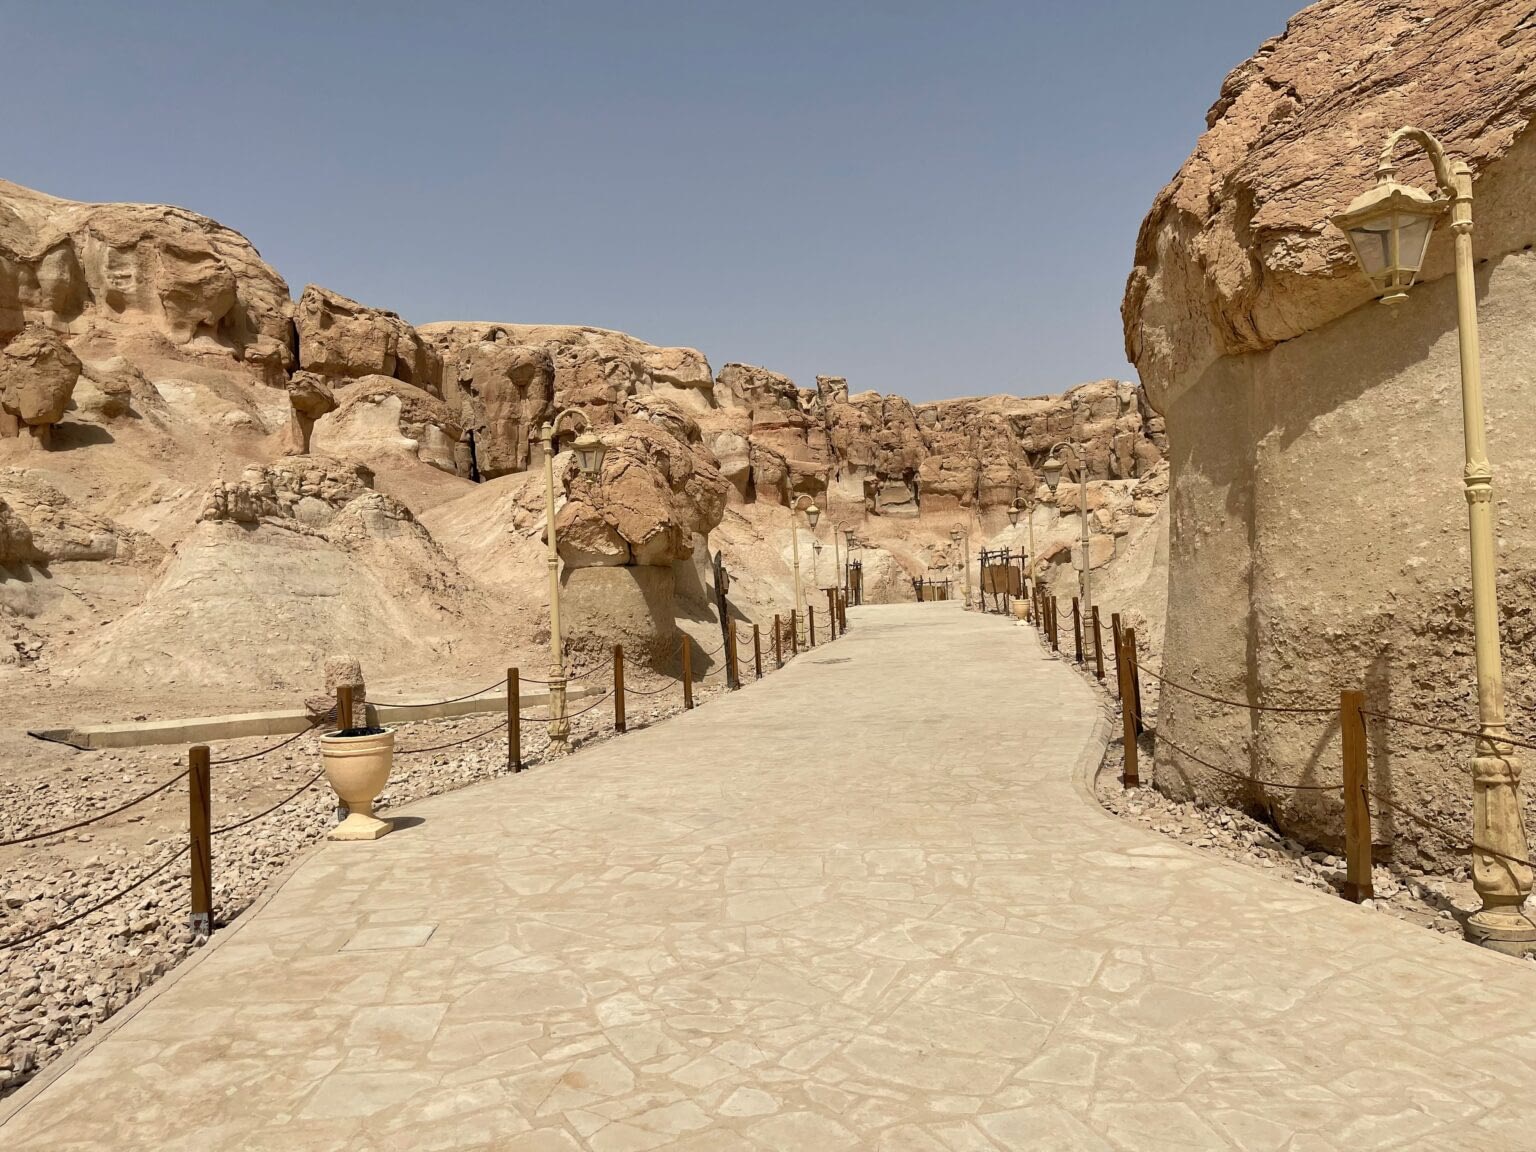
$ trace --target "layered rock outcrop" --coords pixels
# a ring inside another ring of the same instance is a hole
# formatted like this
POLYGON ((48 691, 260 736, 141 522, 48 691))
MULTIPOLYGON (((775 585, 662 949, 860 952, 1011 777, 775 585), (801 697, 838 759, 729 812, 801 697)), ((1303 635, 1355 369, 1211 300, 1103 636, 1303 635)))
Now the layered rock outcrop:
MULTIPOLYGON (((1418 287, 1396 308, 1378 306, 1330 217, 1371 184, 1378 153, 1389 132, 1410 122, 1433 133, 1475 172, 1475 246, 1490 450, 1496 475, 1507 699, 1514 728, 1527 735, 1536 721, 1536 670, 1530 659, 1536 580, 1536 385, 1536 255, 1536 141, 1527 129, 1536 105, 1536 21, 1529 3, 1424 0, 1330 0, 1310 6, 1228 78, 1193 154, 1155 202, 1142 228, 1123 306, 1127 348, 1170 432, 1172 530, 1165 674, 1232 700, 1334 707, 1339 689, 1364 689, 1374 709, 1464 729, 1475 721, 1456 316, 1448 228, 1437 228, 1418 287)), ((1174 744, 1262 780, 1320 785, 1339 779, 1338 735, 1326 717, 1230 709, 1165 689, 1157 728, 1174 744)), ((1423 817, 1468 828, 1470 742, 1382 723, 1372 728, 1372 786, 1423 817)), ((1305 838, 1336 843, 1343 831, 1337 793, 1242 785, 1163 749, 1155 767, 1160 789, 1254 808, 1305 838)), ((1378 822, 1381 850, 1408 864, 1459 866, 1446 845, 1403 818, 1378 822)), ((1429 186, 1425 158, 1403 147, 1399 179, 1429 186)))
POLYGON ((289 288, 243 236, 205 217, 165 205, 83 204, 53 197, 0 180, 0 343, 20 332, 29 321, 69 332, 74 338, 180 355, 231 358, 280 371, 292 368, 289 288))

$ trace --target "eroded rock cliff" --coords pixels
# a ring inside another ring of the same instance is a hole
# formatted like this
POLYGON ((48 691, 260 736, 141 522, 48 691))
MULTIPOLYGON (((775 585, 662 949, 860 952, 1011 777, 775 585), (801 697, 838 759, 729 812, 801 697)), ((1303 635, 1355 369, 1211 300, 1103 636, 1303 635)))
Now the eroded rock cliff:
MULTIPOLYGON (((1167 675, 1227 699, 1256 704, 1336 706, 1340 689, 1365 689, 1374 709, 1462 729, 1475 722, 1457 329, 1448 228, 1437 228, 1419 284, 1400 306, 1379 306, 1330 218, 1370 185, 1387 134, 1407 123, 1430 131, 1475 172, 1473 217, 1489 445, 1498 484, 1499 559, 1509 712, 1517 730, 1529 734, 1536 710, 1529 622, 1536 607, 1536 411, 1533 407, 1536 299, 1536 141, 1527 129, 1536 107, 1536 15, 1528 1, 1330 0, 1310 6, 1228 78, 1192 156, 1154 203, 1142 229, 1123 307, 1127 348, 1168 428, 1171 475, 1167 675)), ((1289 788, 1242 784, 1161 747, 1155 771, 1159 789, 1245 806, 1311 841, 1337 845, 1343 833, 1339 798, 1320 786, 1339 779, 1338 731, 1327 716, 1234 709, 1166 688, 1160 695, 1158 732, 1196 755, 1289 788)), ((1468 742, 1378 721, 1371 730, 1372 786, 1423 817, 1469 829, 1468 742)), ((1378 820, 1379 853, 1416 866, 1460 867, 1450 845, 1402 817, 1378 820)), ((1403 147, 1399 179, 1432 188, 1425 157, 1403 147)))

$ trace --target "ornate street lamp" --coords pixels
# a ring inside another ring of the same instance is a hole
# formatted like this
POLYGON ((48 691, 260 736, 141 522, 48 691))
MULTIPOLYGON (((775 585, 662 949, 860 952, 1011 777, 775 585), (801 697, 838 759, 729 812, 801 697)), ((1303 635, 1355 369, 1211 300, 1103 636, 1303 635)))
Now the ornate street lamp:
POLYGON ((580 472, 590 477, 599 477, 605 450, 605 444, 592 430, 586 415, 578 409, 566 409, 542 426, 540 434, 544 450, 546 479, 546 533, 548 544, 548 568, 550 584, 551 656, 549 695, 550 718, 548 722, 549 756, 559 756, 569 752, 570 723, 566 706, 566 679, 563 661, 563 647, 559 617, 559 571, 555 519, 556 502, 553 463, 555 445, 561 423, 569 418, 580 422, 582 429, 572 445, 580 472))
POLYGON ((1085 617, 1091 612, 1090 548, 1086 491, 1087 478, 1085 456, 1080 446, 1070 442, 1060 442, 1052 448, 1049 456, 1042 466, 1048 489, 1053 495, 1057 490, 1065 462, 1057 455, 1064 447, 1071 450, 1076 461, 1077 484, 1079 488, 1081 532, 1081 560, 1080 583, 1081 611, 1085 617))
POLYGON ((1483 907, 1466 922, 1467 938, 1494 950, 1517 955, 1536 949, 1536 925, 1521 909, 1532 887, 1527 838, 1518 791, 1519 769, 1506 742, 1497 598, 1492 471, 1488 461, 1481 385, 1472 241, 1472 172, 1465 161, 1450 162, 1438 140, 1421 129, 1406 126, 1390 134, 1379 156, 1376 187, 1358 198, 1332 222, 1344 232, 1383 303, 1402 301, 1418 274, 1433 226, 1449 204, 1453 232, 1465 456, 1463 483, 1468 503, 1476 675, 1478 687, 1479 727, 1472 764, 1473 824, 1473 883, 1483 907), (1396 182, 1395 148, 1405 139, 1419 145, 1430 158, 1437 186, 1436 196, 1396 182))

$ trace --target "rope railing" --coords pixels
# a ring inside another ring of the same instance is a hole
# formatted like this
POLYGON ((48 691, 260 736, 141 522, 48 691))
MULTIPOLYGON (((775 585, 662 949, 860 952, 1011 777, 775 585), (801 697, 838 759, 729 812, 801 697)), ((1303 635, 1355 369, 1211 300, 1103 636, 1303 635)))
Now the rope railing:
POLYGON ((1436 724, 1391 715, 1377 711, 1366 709, 1364 715, 1390 723, 1395 723, 1450 734, 1470 737, 1478 739, 1485 737, 1494 742, 1530 750, 1536 750, 1536 744, 1520 740, 1505 734, 1486 733, 1474 730, 1453 728, 1436 724))
MULTIPOLYGON (((1336 707, 1285 705, 1270 705, 1230 700, 1177 682, 1151 669, 1138 665, 1140 670, 1166 686, 1193 696, 1229 707, 1256 712, 1303 714, 1321 714, 1332 715, 1337 711, 1336 707)), ((1154 654, 1146 658, 1158 658, 1154 654)))
POLYGON ((507 684, 508 679, 504 677, 495 683, 473 692, 460 696, 444 700, 428 702, 398 702, 375 700, 370 699, 366 702, 377 707, 384 707, 404 709, 418 709, 441 706, 466 701, 496 690, 507 684))
MULTIPOLYGON (((1149 648, 1144 656, 1133 627, 1123 627, 1116 613, 1112 633, 1121 711, 1125 722, 1123 786, 1138 787, 1135 743, 1143 731, 1138 678, 1142 670, 1168 689, 1249 713, 1281 713, 1337 717, 1343 756, 1343 781, 1313 785, 1266 779, 1213 762, 1172 741, 1160 728, 1152 734, 1159 749, 1165 746, 1174 754, 1217 775, 1261 788, 1297 792, 1338 793, 1342 797, 1346 872, 1341 886, 1344 897, 1358 902, 1373 897, 1372 800, 1380 811, 1395 813, 1418 827, 1448 840, 1455 852, 1476 854, 1536 869, 1536 859, 1484 845, 1440 821, 1429 818, 1369 784, 1368 720, 1490 742, 1495 746, 1536 750, 1536 744, 1501 732, 1454 726, 1386 713, 1369 707, 1364 691, 1342 691, 1336 708, 1314 704, 1277 704, 1235 700, 1177 680, 1141 665, 1141 659, 1159 659, 1149 648)), ((1059 651, 1057 598, 1039 588, 1030 598, 1032 621, 1041 632, 1047 651, 1059 651)), ((1098 608, 1093 608, 1094 640, 1098 644, 1098 608)), ((1077 662, 1085 663, 1085 653, 1079 648, 1077 662)))
POLYGON ((97 814, 71 824, 44 831, 0 841, 0 848, 14 846, 60 835, 83 828, 124 812, 165 791, 186 777, 188 770, 184 769, 175 775, 143 794, 106 812, 97 814))
POLYGON ((1295 784, 1264 780, 1242 773, 1220 767, 1192 753, 1175 743, 1160 732, 1155 734, 1158 743, 1166 744, 1177 753, 1202 766, 1221 775, 1263 787, 1297 791, 1341 791, 1344 786, 1342 782, 1312 785, 1306 784, 1295 784))
POLYGON ((323 766, 295 790, 276 803, 256 814, 212 830, 211 835, 218 836, 252 824, 281 809, 315 784, 324 772, 323 766))
POLYGON ((1420 815, 1379 792, 1372 790, 1368 794, 1391 811, 1405 816, 1412 822, 1427 830, 1435 832, 1454 842, 1456 852, 1480 853, 1514 863, 1536 868, 1536 863, 1529 858, 1510 855, 1495 849, 1466 840, 1463 834, 1455 831, 1444 825, 1420 815))
POLYGON ((336 714, 335 709, 331 709, 304 729, 268 747, 255 752, 238 756, 210 760, 211 765, 228 765, 241 763, 260 758, 291 744, 335 718, 336 714))
MULTIPOLYGON (((439 751, 472 743, 482 739, 508 726, 509 721, 504 719, 494 726, 474 735, 445 743, 420 748, 398 749, 394 750, 394 756, 404 756, 439 751)), ((524 716, 523 719, 537 719, 524 716)))
MULTIPOLYGON (((189 780, 192 809, 189 842, 129 884, 74 915, 0 943, 0 951, 19 948, 75 924, 139 890, 189 854, 193 860, 192 892, 193 922, 208 930, 212 925, 210 845, 212 838, 233 833, 274 815, 314 788, 324 775, 323 767, 308 775, 298 786, 261 810, 210 829, 208 815, 210 807, 209 770, 214 765, 228 766, 256 761, 293 744, 335 720, 350 703, 350 689, 339 689, 337 706, 317 716, 306 727, 260 749, 248 753, 211 759, 205 744, 192 747, 187 767, 148 791, 106 811, 69 824, 0 841, 0 848, 46 840, 104 821, 158 796, 183 780, 189 780)), ((568 721, 583 717, 621 694, 650 698, 683 687, 685 708, 693 706, 690 689, 731 673, 728 659, 703 676, 691 677, 686 666, 680 675, 662 674, 663 682, 649 686, 623 686, 616 654, 566 678, 566 682, 589 678, 615 665, 614 685, 579 709, 563 716, 568 721)), ((485 729, 466 736, 421 747, 395 749, 394 756, 408 757, 468 746, 509 728, 513 721, 548 722, 555 719, 546 706, 542 714, 516 712, 485 729)), ((367 701, 378 707, 420 709, 464 702, 510 685, 510 675, 474 692, 433 702, 367 701)), ((728 650, 727 641, 712 649, 699 649, 702 659, 715 658, 728 650)), ((509 733, 508 765, 522 766, 521 750, 510 748, 514 738, 509 733)), ((622 704, 616 704, 615 731, 624 732, 622 704)), ((681 657, 693 638, 684 635, 672 655, 681 657)), ((550 681, 518 676, 520 684, 550 685, 550 681)))
POLYGON ((189 846, 184 846, 156 867, 126 887, 79 913, 35 931, 4 941, 0 941, 0 951, 13 949, 42 938, 54 932, 70 926, 105 908, 135 891, 163 872, 189 852, 189 846))

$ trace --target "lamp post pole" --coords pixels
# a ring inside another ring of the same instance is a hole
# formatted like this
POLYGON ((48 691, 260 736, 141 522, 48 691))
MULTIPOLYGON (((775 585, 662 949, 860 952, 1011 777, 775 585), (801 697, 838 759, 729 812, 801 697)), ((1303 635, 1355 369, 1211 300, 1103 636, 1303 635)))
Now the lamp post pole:
POLYGON ((1079 580, 1082 611, 1087 612, 1091 610, 1090 546, 1086 492, 1087 477, 1085 455, 1081 446, 1073 442, 1065 441, 1054 446, 1042 466, 1049 490, 1054 493, 1057 488, 1064 462, 1058 454, 1062 448, 1070 449, 1076 461, 1076 473, 1079 492, 1081 563, 1079 580))
POLYGON ((1481 381, 1472 236, 1472 173, 1465 161, 1450 162, 1438 140, 1421 129, 1406 127, 1391 133, 1379 157, 1378 187, 1360 197, 1334 221, 1346 234, 1385 303, 1401 301, 1417 275, 1434 221, 1449 200, 1453 235, 1464 437, 1464 489, 1468 504, 1475 654, 1479 718, 1472 768, 1473 826, 1472 879, 1483 907, 1467 920, 1467 936, 1476 943, 1514 956, 1536 949, 1536 925, 1521 909, 1533 886, 1527 838, 1518 791, 1521 771, 1506 737, 1497 596, 1492 469, 1488 460, 1481 381), (1440 195, 1437 199, 1395 181, 1394 151, 1403 139, 1416 143, 1429 155, 1440 195))
POLYGON ((795 498, 790 507, 794 576, 794 586, 797 626, 797 635, 803 633, 805 614, 805 606, 802 587, 800 557, 798 545, 798 523, 795 515, 804 507, 809 522, 813 530, 820 513, 810 496, 802 495, 795 498))
POLYGON ((560 423, 569 416, 579 420, 586 433, 577 443, 579 465, 584 473, 593 474, 600 469, 603 452, 601 441, 590 433, 590 423, 580 410, 568 409, 542 425, 541 436, 545 459, 547 563, 549 579, 551 664, 549 670, 549 718, 548 723, 549 757, 561 756, 569 752, 570 719, 568 715, 566 693, 567 683, 563 661, 563 646, 559 610, 559 564, 555 518, 556 502, 553 462, 555 439, 560 423))

